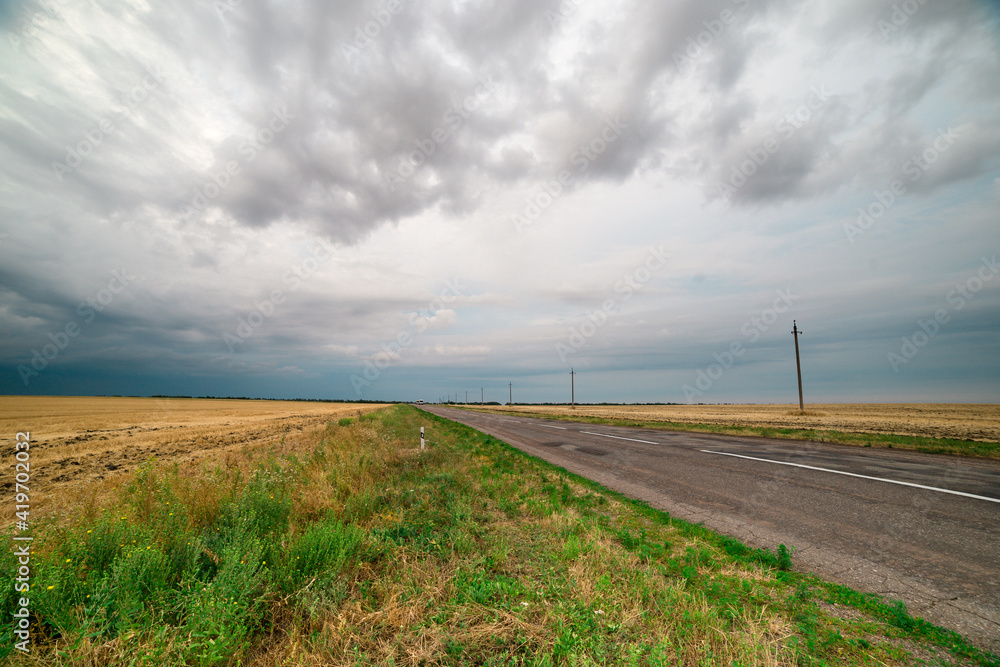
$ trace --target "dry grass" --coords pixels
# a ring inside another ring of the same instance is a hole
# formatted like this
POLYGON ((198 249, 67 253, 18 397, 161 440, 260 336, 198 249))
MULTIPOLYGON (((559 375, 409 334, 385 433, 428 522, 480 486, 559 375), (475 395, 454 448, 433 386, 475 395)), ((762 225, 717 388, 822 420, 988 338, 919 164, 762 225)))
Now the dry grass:
POLYGON ((161 461, 121 477, 109 500, 98 495, 61 495, 52 507, 65 518, 47 525, 59 539, 39 540, 39 591, 33 605, 39 610, 70 609, 61 621, 48 620, 46 642, 13 664, 34 665, 458 665, 581 665, 602 664, 685 665, 912 664, 908 652, 893 643, 896 630, 873 631, 868 611, 855 623, 814 611, 814 601, 794 591, 802 576, 778 570, 776 559, 670 518, 529 458, 490 437, 402 406, 339 425, 335 422, 297 435, 221 451, 197 465, 161 461), (222 571, 227 565, 243 571, 243 552, 227 551, 226 539, 238 540, 239 526, 271 516, 257 539, 269 550, 264 579, 219 581, 202 572, 191 582, 188 568, 160 594, 143 600, 143 624, 118 631, 78 622, 94 612, 87 599, 100 593, 102 572, 85 571, 89 530, 124 536, 111 570, 133 555, 192 546, 222 571), (295 587, 283 582, 296 553, 308 557, 303 538, 320 524, 356 535, 358 550, 331 572, 311 572, 295 587), (196 623, 198 590, 224 585, 213 599, 262 605, 241 632, 229 626, 207 630, 196 623), (425 425, 431 446, 417 455, 415 434, 425 425), (856 642, 860 636, 871 638, 867 648, 856 642))
MULTIPOLYGON (((3 396, 0 400, 0 433, 31 432, 32 513, 37 519, 47 513, 53 498, 82 495, 97 498, 112 496, 123 480, 150 458, 178 464, 183 472, 196 473, 205 465, 235 466, 240 461, 247 466, 244 450, 268 446, 295 448, 297 440, 311 437, 311 432, 340 417, 365 415, 382 405, 279 401, 145 398, 3 396)), ((3 479, 0 488, 5 493, 13 490, 13 480, 3 479)), ((94 503, 81 502, 80 507, 95 507, 94 503)), ((14 519, 8 516, 3 525, 10 525, 14 519)))
POLYGON ((1000 405, 990 404, 825 404, 808 406, 803 414, 794 405, 780 405, 675 405, 653 406, 578 406, 574 409, 567 406, 527 405, 470 407, 499 412, 515 412, 527 414, 551 414, 655 422, 666 422, 734 426, 846 431, 854 433, 889 434, 990 442, 1000 442, 1000 405))

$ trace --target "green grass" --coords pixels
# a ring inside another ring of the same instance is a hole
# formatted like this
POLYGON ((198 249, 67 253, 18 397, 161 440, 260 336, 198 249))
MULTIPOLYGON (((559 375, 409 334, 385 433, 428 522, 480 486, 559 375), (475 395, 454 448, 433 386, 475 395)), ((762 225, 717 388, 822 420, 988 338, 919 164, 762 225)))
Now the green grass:
POLYGON ((866 447, 893 448, 922 451, 927 453, 957 455, 986 458, 1000 458, 1000 443, 919 436, 847 432, 827 429, 807 429, 709 424, 680 422, 637 420, 630 419, 571 415, 538 411, 520 412, 515 409, 498 411, 459 406, 452 407, 490 414, 499 413, 525 417, 587 423, 598 425, 623 426, 657 430, 691 432, 800 440, 845 444, 866 447))
MULTIPOLYGON (((151 461, 103 507, 80 507, 33 528, 36 541, 31 599, 34 647, 29 657, 11 652, 10 625, 0 637, 2 656, 16 665, 430 665, 854 665, 951 664, 1000 665, 957 635, 910 616, 903 607, 795 572, 792 545, 768 553, 687 523, 531 457, 490 436, 403 405, 343 424, 332 424, 306 442, 253 452, 195 476, 151 461), (428 450, 416 452, 420 425, 427 428, 428 450), (853 609, 852 621, 827 613, 831 609, 853 609)), ((9 619, 15 602, 9 579, 0 595, 0 611, 9 619)), ((9 578, 15 566, 9 550, 0 556, 3 577, 9 578)))

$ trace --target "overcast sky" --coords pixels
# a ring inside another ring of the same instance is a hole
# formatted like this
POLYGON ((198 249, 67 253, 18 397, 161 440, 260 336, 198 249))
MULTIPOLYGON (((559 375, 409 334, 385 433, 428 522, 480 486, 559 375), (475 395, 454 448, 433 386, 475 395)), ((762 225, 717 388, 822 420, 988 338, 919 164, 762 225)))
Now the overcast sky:
POLYGON ((663 2, 628 0, 115 1, 9 0, 0 11, 0 394, 160 394, 435 400, 448 394, 505 401, 512 381, 515 401, 568 401, 572 367, 578 402, 793 402, 797 399, 792 321, 798 320, 806 402, 897 401, 998 402, 1000 391, 1000 2, 980 0, 723 0, 663 2))

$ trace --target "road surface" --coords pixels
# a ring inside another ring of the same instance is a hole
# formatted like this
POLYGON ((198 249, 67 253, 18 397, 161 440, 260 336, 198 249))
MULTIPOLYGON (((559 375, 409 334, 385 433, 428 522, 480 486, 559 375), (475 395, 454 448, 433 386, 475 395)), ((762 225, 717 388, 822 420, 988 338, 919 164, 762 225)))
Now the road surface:
POLYGON ((886 449, 872 449, 824 443, 663 431, 508 416, 426 405, 424 410, 486 432, 530 454, 684 519, 732 536, 752 546, 772 549, 781 543, 795 547, 795 566, 859 590, 904 601, 912 614, 957 631, 991 652, 1000 653, 1000 462, 886 449))

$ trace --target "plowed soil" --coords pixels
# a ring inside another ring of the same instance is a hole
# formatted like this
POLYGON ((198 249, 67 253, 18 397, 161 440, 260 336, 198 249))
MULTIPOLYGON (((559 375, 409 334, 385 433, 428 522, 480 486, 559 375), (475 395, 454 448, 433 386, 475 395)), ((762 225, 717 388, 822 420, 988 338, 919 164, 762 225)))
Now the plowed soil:
MULTIPOLYGON (((88 397, 36 397, 0 396, 0 433, 11 458, 2 464, 13 472, 13 444, 17 432, 30 432, 30 483, 33 514, 70 487, 89 482, 113 490, 111 479, 132 471, 155 456, 158 461, 177 462, 187 470, 223 457, 228 451, 274 445, 325 426, 330 421, 345 417, 356 417, 382 406, 371 404, 356 404, 278 401, 88 397)), ((12 472, 0 478, 0 488, 6 496, 13 493, 14 481, 12 472)))

